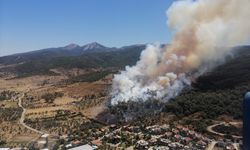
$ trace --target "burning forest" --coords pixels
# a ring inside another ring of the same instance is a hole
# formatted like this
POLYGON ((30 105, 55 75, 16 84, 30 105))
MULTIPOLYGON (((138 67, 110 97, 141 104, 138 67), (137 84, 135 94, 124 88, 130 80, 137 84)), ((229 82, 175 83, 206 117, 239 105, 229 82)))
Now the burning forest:
POLYGON ((191 86, 191 81, 224 62, 226 56, 231 55, 231 48, 245 43, 250 37, 250 21, 248 18, 250 15, 250 0, 243 0, 239 1, 235 0, 186 0, 184 1, 175 1, 167 11, 167 23, 175 35, 170 44, 164 47, 156 44, 151 44, 141 53, 140 60, 133 66, 127 66, 126 69, 119 74, 114 76, 111 95, 111 104, 115 105, 121 102, 136 101, 146 101, 150 99, 157 99, 165 102, 181 93, 184 88, 191 86))
POLYGON ((48 0, 34 2, 14 0, 0 0, 0 29, 1 33, 0 40, 0 80, 0 148, 13 149, 56 149, 60 150, 87 149, 132 149, 145 149, 152 150, 163 149, 170 150, 241 149, 246 125, 243 98, 250 88, 250 0, 168 0, 136 1, 132 0, 120 1, 113 0, 101 1, 76 1, 60 0, 52 3, 48 0), (85 42, 80 44, 70 43, 77 41, 85 42), (41 47, 46 45, 54 47, 41 47))

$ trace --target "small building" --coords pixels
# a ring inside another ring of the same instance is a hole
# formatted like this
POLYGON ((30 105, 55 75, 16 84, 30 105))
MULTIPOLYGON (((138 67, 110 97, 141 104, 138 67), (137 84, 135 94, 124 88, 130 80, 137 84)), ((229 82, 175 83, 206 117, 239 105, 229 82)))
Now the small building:
POLYGON ((41 140, 37 142, 39 148, 41 149, 46 147, 47 141, 45 140, 41 140))
POLYGON ((91 141, 92 144, 97 146, 101 146, 102 145, 102 141, 99 139, 91 141))
POLYGON ((70 142, 70 144, 68 144, 64 147, 68 148, 71 148, 73 146, 70 142))
POLYGON ((179 134, 175 134, 177 135, 174 135, 174 137, 176 141, 180 141, 181 140, 181 136, 179 134))
POLYGON ((73 146, 77 146, 82 144, 82 142, 78 140, 73 141, 71 142, 73 146))
POLYGON ((48 134, 44 134, 40 137, 42 138, 46 138, 50 135, 48 134))
POLYGON ((136 144, 136 148, 141 149, 148 149, 148 147, 149 143, 147 141, 143 140, 139 140, 136 144))
POLYGON ((69 149, 67 150, 94 150, 94 148, 88 144, 84 145, 76 147, 69 149))
POLYGON ((152 149, 155 150, 169 150, 169 147, 167 146, 156 146, 152 149))
POLYGON ((185 145, 186 144, 188 144, 193 140, 191 138, 187 137, 185 137, 183 141, 185 145))
POLYGON ((169 143, 170 145, 171 141, 168 139, 160 138, 159 143, 157 144, 164 146, 168 146, 169 143))
POLYGON ((166 132, 164 135, 168 138, 172 137, 173 135, 173 133, 171 132, 166 132))
POLYGON ((149 144, 152 145, 158 144, 156 143, 158 142, 157 138, 153 137, 149 140, 149 144))

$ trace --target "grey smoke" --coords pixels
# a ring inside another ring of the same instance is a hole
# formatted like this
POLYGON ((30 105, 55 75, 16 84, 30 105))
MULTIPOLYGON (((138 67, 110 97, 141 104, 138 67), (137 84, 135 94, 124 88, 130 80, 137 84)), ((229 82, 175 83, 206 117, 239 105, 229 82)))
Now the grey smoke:
POLYGON ((184 0, 174 2, 167 11, 167 22, 169 26, 176 34, 169 45, 163 48, 159 44, 149 45, 141 54, 140 59, 135 66, 129 67, 127 66, 125 70, 114 76, 111 95, 112 97, 111 104, 115 105, 119 102, 136 101, 141 100, 145 101, 151 98, 160 99, 166 101, 173 97, 177 96, 185 87, 190 85, 192 80, 208 70, 214 67, 214 64, 225 57, 229 51, 227 47, 231 47, 242 44, 250 39, 250 0, 184 0))

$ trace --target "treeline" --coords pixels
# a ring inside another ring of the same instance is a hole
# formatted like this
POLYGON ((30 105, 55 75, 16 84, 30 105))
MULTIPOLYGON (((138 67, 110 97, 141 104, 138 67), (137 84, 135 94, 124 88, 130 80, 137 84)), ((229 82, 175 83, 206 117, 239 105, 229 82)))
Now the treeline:
POLYGON ((106 70, 102 71, 98 71, 85 74, 73 77, 72 77, 69 79, 65 81, 62 82, 70 83, 85 82, 94 82, 99 80, 103 78, 111 73, 114 73, 114 71, 109 70, 106 70))
POLYGON ((192 91, 185 93, 184 93, 172 100, 168 103, 165 104, 163 111, 166 112, 170 112, 180 117, 188 116, 197 112, 200 112, 202 117, 205 118, 213 119, 219 116, 220 115, 228 115, 234 117, 235 119, 239 119, 242 118, 242 108, 243 94, 248 90, 249 86, 243 86, 233 90, 223 90, 204 92, 192 91))
POLYGON ((63 97, 64 94, 60 92, 56 92, 52 93, 47 93, 42 95, 41 98, 45 100, 46 103, 53 103, 56 98, 59 97, 63 97))
POLYGON ((250 53, 249 46, 239 52, 245 55, 240 55, 224 64, 219 66, 210 72, 205 74, 197 79, 197 80, 193 85, 193 90, 183 93, 165 105, 164 112, 171 112, 179 116, 186 116, 192 114, 196 112, 201 112, 204 118, 215 118, 220 115, 225 114, 233 117, 236 119, 242 119, 242 103, 244 95, 250 88, 250 53))
POLYGON ((17 94, 13 91, 3 91, 1 92, 0 93, 0 101, 5 100, 9 100, 15 95, 17 94))
POLYGON ((22 109, 23 108, 0 108, 0 122, 7 121, 15 121, 21 117, 22 109))
POLYGON ((106 98, 106 96, 105 98, 106 94, 105 92, 101 92, 98 94, 93 94, 84 96, 80 101, 76 102, 74 102, 78 109, 81 110, 95 106, 103 102, 106 98))
POLYGON ((5 140, 1 140, 0 138, 0 146, 7 144, 6 143, 6 141, 5 140))

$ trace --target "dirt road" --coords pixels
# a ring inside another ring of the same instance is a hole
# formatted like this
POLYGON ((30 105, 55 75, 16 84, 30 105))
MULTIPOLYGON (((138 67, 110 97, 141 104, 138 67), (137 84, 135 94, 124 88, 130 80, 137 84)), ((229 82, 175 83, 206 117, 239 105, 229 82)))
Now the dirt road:
POLYGON ((206 149, 207 150, 213 150, 215 145, 217 142, 216 141, 212 141, 206 149))
MULTIPOLYGON (((228 123, 224 122, 220 122, 220 123, 215 124, 207 127, 207 131, 216 135, 223 136, 225 136, 225 134, 214 131, 213 128, 219 125, 225 125, 228 123)), ((229 124, 234 125, 236 125, 240 123, 241 122, 229 122, 229 124)), ((231 136, 238 139, 242 139, 242 136, 239 136, 233 135, 231 136)))
POLYGON ((26 128, 35 132, 39 134, 46 134, 43 132, 38 130, 31 127, 26 124, 25 125, 24 119, 25 121, 25 116, 26 110, 22 105, 22 98, 23 98, 25 94, 23 93, 22 92, 21 96, 18 97, 18 106, 22 108, 23 110, 22 114, 21 115, 21 119, 20 117, 19 123, 25 127, 26 128))
POLYGON ((213 130, 213 128, 219 125, 223 125, 225 123, 223 122, 221 123, 215 124, 207 127, 207 131, 208 131, 216 135, 223 136, 225 135, 221 133, 219 133, 213 130))

